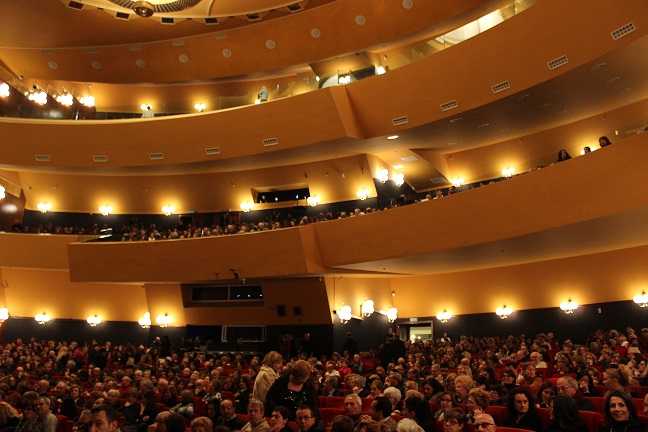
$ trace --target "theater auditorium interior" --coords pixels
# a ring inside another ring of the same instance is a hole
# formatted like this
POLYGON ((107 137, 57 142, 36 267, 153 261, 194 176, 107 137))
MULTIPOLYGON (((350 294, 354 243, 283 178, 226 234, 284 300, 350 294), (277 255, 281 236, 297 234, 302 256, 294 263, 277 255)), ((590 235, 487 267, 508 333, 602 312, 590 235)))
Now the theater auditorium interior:
POLYGON ((0 0, 0 432, 648 432, 648 0, 0 0))

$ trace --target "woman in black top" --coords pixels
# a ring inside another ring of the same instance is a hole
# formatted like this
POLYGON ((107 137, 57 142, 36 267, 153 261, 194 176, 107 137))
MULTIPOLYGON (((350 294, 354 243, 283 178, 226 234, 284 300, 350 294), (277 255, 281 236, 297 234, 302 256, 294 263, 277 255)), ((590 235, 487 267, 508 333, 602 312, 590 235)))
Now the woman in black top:
POLYGON ((535 400, 530 391, 526 388, 518 387, 509 394, 508 405, 509 416, 505 423, 506 426, 517 428, 530 430, 538 432, 542 430, 542 425, 540 417, 537 413, 535 400))
POLYGON ((627 394, 617 390, 609 393, 606 398, 604 405, 605 425, 601 428, 601 432, 641 432, 645 430, 643 426, 639 421, 636 415, 635 408, 631 397, 627 394))
POLYGON ((577 408, 576 401, 571 397, 559 395, 554 399, 552 413, 551 417, 552 421, 547 431, 548 432, 588 432, 586 425, 580 415, 577 408))
POLYGON ((266 416, 270 416, 275 407, 280 406, 284 407, 288 410, 289 420, 294 420, 296 411, 300 407, 305 406, 309 407, 316 416, 318 416, 318 397, 314 387, 310 379, 311 373, 311 368, 309 363, 303 360, 299 360, 290 368, 289 373, 278 378, 272 385, 267 393, 265 406, 266 416))

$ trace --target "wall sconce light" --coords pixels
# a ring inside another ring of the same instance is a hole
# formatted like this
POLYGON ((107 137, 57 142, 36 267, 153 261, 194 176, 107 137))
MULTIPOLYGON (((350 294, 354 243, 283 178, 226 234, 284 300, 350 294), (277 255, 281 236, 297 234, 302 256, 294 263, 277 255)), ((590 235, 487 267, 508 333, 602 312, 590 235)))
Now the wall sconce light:
POLYGON ((4 307, 0 308, 0 325, 6 321, 9 317, 9 313, 8 308, 4 307))
POLYGON ((367 199, 369 195, 369 191, 368 189, 363 187, 364 188, 360 188, 357 193, 357 197, 361 200, 365 200, 367 199))
POLYGON ((319 196, 315 195, 307 197, 307 201, 308 205, 312 207, 316 207, 320 203, 320 199, 319 196))
POLYGON ((502 176, 508 178, 512 177, 515 173, 515 168, 513 167, 506 167, 502 169, 502 176))
POLYGON ((575 311, 579 308, 579 304, 575 302, 570 298, 566 302, 562 302, 560 305, 560 309, 566 313, 567 314, 574 314, 575 311))
POLYGON ((351 320, 352 316, 352 310, 351 306, 347 305, 343 305, 338 309, 337 314, 340 321, 340 323, 345 324, 347 323, 351 320))
POLYGON ((240 207, 243 212, 250 212, 253 208, 253 203, 250 201, 245 201, 241 203, 240 207))
POLYGON ((206 103, 200 102, 194 104, 194 109, 198 112, 203 112, 205 111, 207 107, 206 103))
POLYGON ((443 311, 437 314, 437 319, 442 323, 446 323, 451 319, 453 318, 453 314, 448 311, 445 308, 443 311))
POLYGON ((50 211, 52 207, 50 203, 46 202, 41 202, 37 204, 37 209, 42 213, 46 213, 50 211))
POLYGON ((6 190, 4 186, 0 185, 0 200, 3 200, 6 196, 6 190))
POLYGON ((378 75, 383 75, 386 73, 386 69, 384 66, 380 65, 376 66, 375 67, 375 74, 378 75))
POLYGON ((105 204, 99 207, 99 213, 104 216, 108 216, 113 213, 113 208, 109 205, 105 204))
POLYGON ((175 212, 175 208, 174 206, 170 204, 167 204, 162 207, 162 213, 166 216, 170 216, 174 214, 175 212))
POLYGON ((504 304, 503 306, 496 309, 496 313, 500 318, 501 319, 506 319, 512 314, 513 310, 508 306, 504 304))
POLYGON ((460 187, 464 185, 465 183, 465 179, 461 177, 458 177, 451 180, 451 184, 456 187, 460 187))
POLYGON ((377 171, 376 178, 379 182, 384 184, 385 183, 389 180, 389 170, 384 168, 377 171))
POLYGON ((351 83, 352 78, 350 74, 341 74, 343 75, 338 75, 338 84, 341 85, 346 85, 351 83))
POLYGON ((73 96, 67 91, 63 93, 56 96, 55 99, 58 103, 66 107, 68 107, 72 106, 74 102, 73 96))
POLYGON ((0 82, 0 96, 1 98, 5 98, 9 96, 10 94, 10 88, 8 84, 4 82, 0 82))
POLYGON ((633 301, 642 308, 648 308, 648 294, 644 291, 646 290, 642 290, 641 294, 638 294, 634 296, 633 301))
POLYGON ((402 173, 394 173, 392 176, 392 181, 395 185, 399 187, 403 185, 405 181, 404 178, 404 174, 402 173))
POLYGON ((385 314, 386 315, 389 322, 391 323, 395 322, 398 316, 398 309, 394 307, 392 307, 388 309, 385 314))
POLYGON ((34 317, 38 324, 43 325, 47 324, 51 319, 51 317, 45 312, 43 312, 38 314, 34 317))
POLYGON ((373 300, 369 299, 366 299, 361 305, 361 315, 364 317, 368 317, 374 313, 375 309, 373 300))
POLYGON ((157 324, 162 328, 167 328, 170 324, 172 320, 168 313, 164 313, 157 316, 156 319, 157 324))
POLYGON ((82 96, 79 100, 80 103, 85 106, 89 108, 90 108, 94 107, 96 102, 94 97, 89 95, 85 95, 87 96, 82 96))
POLYGON ((150 328, 152 323, 151 321, 151 317, 150 312, 146 312, 143 316, 139 318, 138 323, 141 327, 145 329, 150 328))
POLYGON ((99 315, 95 314, 88 317, 87 318, 87 322, 91 327, 95 327, 103 322, 103 321, 99 315))

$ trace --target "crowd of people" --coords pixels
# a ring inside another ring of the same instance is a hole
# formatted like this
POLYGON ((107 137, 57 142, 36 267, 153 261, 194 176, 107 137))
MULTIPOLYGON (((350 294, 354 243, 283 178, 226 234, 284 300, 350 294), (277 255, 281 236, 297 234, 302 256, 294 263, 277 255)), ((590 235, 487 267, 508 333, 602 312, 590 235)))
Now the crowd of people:
MULTIPOLYGON (((166 240, 194 238, 238 234, 287 228, 318 222, 360 216, 405 205, 439 199, 464 191, 485 186, 506 179, 501 178, 464 185, 454 185, 425 193, 404 194, 389 200, 380 208, 375 207, 355 208, 349 211, 325 211, 315 215, 305 215, 298 217, 293 217, 290 213, 290 209, 285 209, 251 222, 221 223, 208 225, 180 224, 167 228, 160 227, 156 224, 147 224, 136 222, 131 222, 118 227, 105 224, 93 224, 89 226, 71 225, 57 225, 50 223, 31 226, 27 225, 17 225, 11 228, 13 232, 30 233, 92 235, 97 236, 110 232, 113 240, 130 241, 143 241, 166 240)), ((558 152, 557 163, 571 159, 571 155, 564 148, 558 152)), ((611 145, 611 141, 605 135, 599 138, 601 148, 611 145)), ((590 147, 584 147, 584 154, 592 153, 590 147)))
POLYGON ((403 341, 391 335, 384 344, 369 352, 356 352, 354 343, 343 353, 313 353, 310 344, 301 344, 295 356, 287 357, 274 350, 261 357, 236 353, 221 355, 193 349, 174 352, 155 343, 145 346, 59 341, 17 340, 0 346, 0 430, 23 432, 113 432, 119 430, 131 432, 229 432, 321 432, 329 429, 335 432, 458 432, 466 430, 493 432, 498 425, 537 431, 586 432, 585 412, 596 410, 594 396, 605 397, 601 409, 605 432, 638 432, 646 429, 640 420, 648 414, 648 395, 648 355, 648 327, 637 332, 629 328, 624 331, 597 331, 582 345, 567 339, 561 341, 552 333, 528 337, 443 338, 435 341, 403 341), (549 413, 543 421, 541 412, 549 413))

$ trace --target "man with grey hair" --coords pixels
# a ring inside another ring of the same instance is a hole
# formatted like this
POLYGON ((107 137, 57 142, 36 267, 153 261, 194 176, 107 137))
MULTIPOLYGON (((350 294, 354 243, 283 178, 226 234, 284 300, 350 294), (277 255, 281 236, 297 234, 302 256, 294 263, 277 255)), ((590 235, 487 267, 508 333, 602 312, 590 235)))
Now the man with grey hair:
POLYGON ((241 432, 268 432, 270 429, 270 427, 264 416, 264 403, 259 400, 255 399, 251 399, 248 405, 248 409, 249 421, 241 428, 241 432))
POLYGON ((402 393, 401 392, 398 388, 390 386, 390 387, 385 388, 383 392, 383 395, 389 399, 392 404, 392 410, 397 410, 402 397, 402 393))
POLYGON ((559 394, 565 396, 572 398, 576 403, 578 410, 591 411, 596 411, 591 401, 584 398, 578 387, 578 383, 576 379, 570 376, 564 376, 557 379, 556 386, 559 394))
POLYGON ((362 400, 356 393, 352 393, 347 395, 344 399, 344 403, 345 415, 352 419, 354 427, 358 425, 362 412, 362 400))

